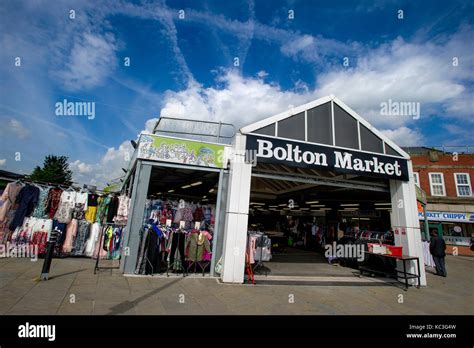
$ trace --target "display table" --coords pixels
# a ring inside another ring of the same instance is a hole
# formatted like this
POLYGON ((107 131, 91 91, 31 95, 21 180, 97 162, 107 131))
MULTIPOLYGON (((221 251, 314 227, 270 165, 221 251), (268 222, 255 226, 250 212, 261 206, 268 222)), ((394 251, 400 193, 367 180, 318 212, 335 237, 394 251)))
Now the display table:
MULTIPOLYGON (((417 288, 421 287, 420 286, 420 262, 418 257, 411 256, 405 255, 400 256, 396 256, 384 254, 380 254, 369 252, 365 252, 365 254, 373 255, 378 257, 389 258, 398 260, 402 261, 403 267, 403 271, 397 270, 397 277, 405 280, 406 290, 409 286, 408 279, 417 279, 418 283, 417 288), (417 274, 407 272, 407 268, 406 263, 408 261, 416 261, 417 267, 417 274)), ((363 266, 358 268, 362 277, 364 271, 366 272, 387 274, 389 273, 377 270, 373 270, 369 268, 363 266)))

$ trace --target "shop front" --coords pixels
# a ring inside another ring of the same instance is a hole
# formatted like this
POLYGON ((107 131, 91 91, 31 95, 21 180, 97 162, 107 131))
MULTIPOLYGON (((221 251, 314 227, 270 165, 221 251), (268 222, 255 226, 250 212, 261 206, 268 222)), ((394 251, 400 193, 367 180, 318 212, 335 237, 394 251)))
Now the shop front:
MULTIPOLYGON (((426 211, 426 219, 428 222, 429 230, 436 230, 438 236, 443 237, 446 243, 448 253, 461 255, 474 256, 474 252, 470 249, 472 237, 474 236, 474 213, 468 212, 460 212, 460 206, 452 205, 445 205, 445 207, 450 208, 450 211, 426 211)), ((423 220, 422 224, 424 227, 425 221, 424 223, 425 214, 420 210, 418 214, 420 220, 423 220)))
MULTIPOLYGON (((302 257, 315 261, 317 249, 333 242, 338 243, 347 238, 385 241, 388 231, 392 232, 392 244, 402 248, 404 255, 419 258, 423 264, 423 253, 411 162, 407 154, 337 98, 328 96, 244 127, 233 138, 232 145, 227 145, 142 133, 124 185, 129 185, 132 191, 128 235, 122 267, 125 274, 139 274, 147 239, 143 236, 144 224, 150 230, 150 217, 161 232, 168 226, 170 231, 181 229, 187 234, 205 230, 213 236, 210 246, 211 261, 206 271, 221 278, 225 283, 243 283, 250 263, 265 261, 278 274, 279 265, 294 265, 289 268, 280 268, 286 272, 299 272, 302 257), (180 209, 192 209, 207 204, 215 204, 213 223, 205 223, 201 218, 183 219, 181 213, 169 219, 163 218, 163 205, 178 213, 180 209), (153 217, 153 206, 159 207, 153 217)), ((418 274, 416 263, 407 262, 409 272, 418 274)), ((421 285, 427 285, 423 266, 419 272, 421 285)), ((185 247, 186 265, 190 264, 189 255, 185 247)))

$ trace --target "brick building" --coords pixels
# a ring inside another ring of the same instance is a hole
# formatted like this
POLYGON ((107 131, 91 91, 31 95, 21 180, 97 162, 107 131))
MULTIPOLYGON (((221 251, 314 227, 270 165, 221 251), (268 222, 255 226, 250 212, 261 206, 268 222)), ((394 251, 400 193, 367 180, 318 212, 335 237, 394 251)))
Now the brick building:
MULTIPOLYGON (((434 228, 444 237, 449 246, 458 246, 460 254, 474 254, 468 251, 471 238, 474 234, 474 197, 472 192, 474 173, 474 154, 469 154, 453 152, 446 152, 431 148, 421 147, 404 148, 411 155, 415 177, 415 181, 427 195, 427 214, 430 230, 434 228)), ((423 224, 424 214, 419 210, 419 217, 423 224)))

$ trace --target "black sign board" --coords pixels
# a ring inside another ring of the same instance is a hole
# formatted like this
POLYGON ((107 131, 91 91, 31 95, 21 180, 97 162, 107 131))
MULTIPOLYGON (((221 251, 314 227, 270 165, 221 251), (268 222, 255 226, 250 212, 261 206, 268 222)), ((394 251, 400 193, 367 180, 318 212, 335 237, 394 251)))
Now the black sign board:
POLYGON ((298 167, 331 170, 340 173, 348 173, 357 175, 374 177, 397 180, 408 181, 408 165, 406 159, 399 157, 393 157, 377 154, 337 148, 294 141, 251 135, 247 135, 246 148, 246 159, 248 162, 281 164, 298 167))

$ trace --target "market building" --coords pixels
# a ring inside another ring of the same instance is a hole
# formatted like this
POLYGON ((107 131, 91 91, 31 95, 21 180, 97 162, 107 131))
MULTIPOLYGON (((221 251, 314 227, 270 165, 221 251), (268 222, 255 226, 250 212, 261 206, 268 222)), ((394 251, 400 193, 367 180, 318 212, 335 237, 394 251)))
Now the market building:
MULTIPOLYGON (((412 162, 409 155, 336 97, 328 96, 243 127, 239 131, 221 134, 222 128, 232 129, 232 125, 199 121, 192 132, 180 131, 175 127, 165 126, 170 119, 159 120, 153 133, 141 133, 124 181, 122 190, 130 196, 131 201, 121 269, 126 274, 153 274, 160 262, 149 261, 157 256, 147 248, 151 239, 172 234, 170 245, 172 257, 190 247, 194 267, 211 273, 227 283, 244 283, 251 244, 261 227, 272 240, 283 238, 311 247, 312 243, 338 242, 348 235, 354 238, 372 238, 381 241, 386 230, 393 229, 395 246, 402 247, 403 255, 414 257, 408 262, 397 260, 398 270, 405 265, 408 272, 418 275, 421 286, 427 284, 423 264, 423 251, 412 162), (216 142, 201 140, 209 133, 210 126, 217 127, 216 142), (290 227, 291 235, 287 237, 281 230, 281 224, 290 227), (186 230, 195 238, 186 238, 185 246, 181 234, 186 230), (168 213, 172 208, 178 213, 174 216, 168 213)), ((271 258, 266 240, 259 236, 254 248, 260 251, 259 260, 271 258)), ((175 259, 167 260, 174 267, 165 271, 186 270, 175 259)), ((289 253, 285 262, 295 262, 289 253)))
MULTIPOLYGON (((474 235, 474 198, 472 194, 472 179, 474 175, 474 154, 470 153, 448 152, 432 148, 420 147, 404 149, 410 154, 413 165, 415 183, 427 194, 427 201, 426 212, 430 230, 435 228, 439 235, 444 238, 448 246, 448 252, 453 254, 453 248, 457 247, 459 255, 474 255, 470 248, 471 239, 474 235)), ((419 217, 423 224, 424 216, 423 212, 419 208, 419 217)))

